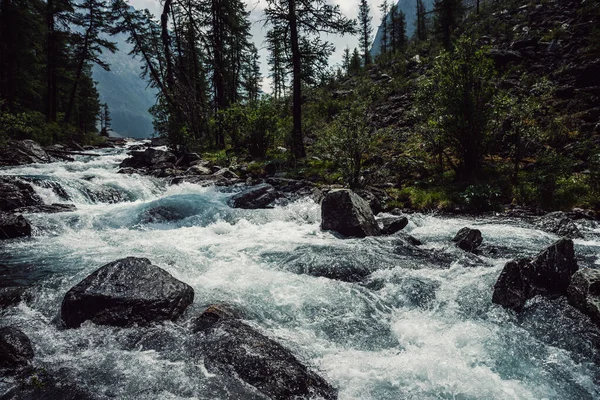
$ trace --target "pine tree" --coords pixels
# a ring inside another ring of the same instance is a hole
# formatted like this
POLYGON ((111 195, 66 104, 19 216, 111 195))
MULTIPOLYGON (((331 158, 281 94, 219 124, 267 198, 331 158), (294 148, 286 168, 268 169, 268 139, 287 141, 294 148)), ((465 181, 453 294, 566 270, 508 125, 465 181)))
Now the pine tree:
POLYGON ((102 136, 109 137, 109 130, 110 132, 112 117, 111 119, 109 108, 107 103, 101 104, 100 123, 101 128, 100 133, 102 136))
POLYGON ((359 12, 358 17, 360 38, 359 43, 363 56, 364 64, 365 66, 371 64, 370 46, 371 48, 371 37, 373 29, 372 24, 372 17, 370 14, 370 8, 367 0, 360 0, 359 5, 359 12))
POLYGON ((459 25, 461 19, 464 14, 465 10, 462 4, 462 0, 436 0, 434 4, 434 19, 435 31, 442 43, 445 49, 449 50, 451 47, 452 39, 454 32, 459 25))
POLYGON ((404 12, 398 10, 396 6, 393 6, 390 12, 390 35, 391 47, 393 52, 403 52, 405 48, 407 40, 406 33, 406 18, 404 12))
POLYGON ((268 32, 266 37, 267 45, 267 49, 269 53, 267 61, 270 69, 270 77, 272 82, 273 96, 278 99, 286 95, 286 83, 288 72, 286 67, 285 50, 285 44, 281 37, 284 33, 273 29, 268 32))
POLYGON ((73 34, 76 49, 75 51, 76 69, 68 104, 65 115, 65 122, 69 122, 71 117, 72 112, 79 83, 85 66, 89 64, 94 63, 106 70, 109 70, 109 65, 102 61, 100 57, 104 49, 114 53, 116 50, 116 44, 100 37, 104 33, 108 33, 111 29, 111 21, 106 2, 103 0, 85 0, 75 6, 79 11, 74 14, 71 19, 73 24, 84 29, 81 33, 77 32, 73 34))
POLYGON ((388 48, 389 40, 389 25, 388 20, 389 5, 388 0, 383 0, 383 3, 379 6, 382 13, 381 26, 381 30, 382 34, 380 44, 380 54, 381 58, 385 59, 389 50, 388 48))
POLYGON ((417 0, 416 6, 417 12, 417 16, 415 24, 416 29, 415 30, 415 34, 418 41, 425 41, 427 38, 427 18, 426 9, 423 0, 417 0))
POLYGON ((354 22, 343 16, 338 6, 329 5, 325 0, 267 0, 267 6, 265 12, 267 22, 280 31, 289 32, 292 65, 293 109, 292 154, 297 160, 306 156, 302 131, 302 60, 301 37, 315 36, 321 33, 354 33, 354 22))
POLYGON ((355 48, 352 55, 350 62, 349 68, 349 72, 351 75, 355 75, 359 73, 361 69, 361 57, 359 52, 357 48, 355 48))
POLYGON ((345 74, 350 74, 351 56, 349 47, 346 47, 344 51, 342 63, 343 70, 345 74))

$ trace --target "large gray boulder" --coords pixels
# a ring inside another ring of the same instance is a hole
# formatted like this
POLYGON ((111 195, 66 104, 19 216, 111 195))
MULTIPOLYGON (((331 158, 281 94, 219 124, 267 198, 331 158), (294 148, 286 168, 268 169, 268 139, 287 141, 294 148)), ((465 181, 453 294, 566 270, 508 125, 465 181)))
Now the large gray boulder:
POLYGON ((233 208, 252 209, 261 209, 268 208, 271 204, 281 196, 279 194, 271 184, 263 183, 245 190, 231 197, 228 201, 228 205, 233 208))
POLYGON ((5 176, 0 178, 0 211, 10 211, 18 208, 42 205, 43 201, 35 192, 30 184, 14 176, 5 176))
POLYGON ((34 356, 33 348, 29 339, 22 331, 14 327, 9 326, 0 328, 0 370, 14 371, 27 366, 34 356))
POLYGON ((492 300, 495 303, 514 310, 519 311, 524 307, 527 300, 537 295, 566 295, 573 274, 579 269, 575 258, 573 242, 569 239, 561 239, 542 252, 533 259, 523 259, 507 263, 500 275, 495 285, 492 300))
POLYGON ((345 236, 356 237, 376 236, 381 234, 380 229, 375 219, 369 204, 359 196, 349 189, 338 189, 333 190, 326 194, 322 202, 322 219, 321 228, 324 230, 330 230, 335 231, 345 236))
POLYGON ((177 319, 193 301, 194 295, 193 289, 188 285, 174 278, 166 271, 154 265, 147 258, 139 258, 129 257, 109 263, 97 270, 67 292, 63 300, 61 310, 61 317, 67 327, 73 328, 79 327, 84 321, 89 320, 100 325, 108 325, 125 327, 137 325, 142 326, 161 321, 177 319))
POLYGON ((596 325, 600 326, 600 270, 588 268, 583 268, 575 273, 571 278, 571 282, 567 290, 567 296, 570 304, 589 316, 596 325))
POLYGON ((407 217, 401 216, 397 216, 391 217, 382 218, 377 221, 381 229, 381 233, 384 235, 391 235, 396 233, 400 231, 406 227, 409 222, 407 217))
POLYGON ((32 140, 24 140, 20 141, 11 141, 6 145, 0 149, 0 166, 7 166, 22 165, 36 163, 48 163, 52 161, 52 159, 49 155, 39 144, 32 140))
POLYGON ((16 214, 4 212, 0 211, 0 240, 11 239, 31 236, 31 226, 23 216, 16 214))
POLYGON ((210 371, 221 371, 235 376, 255 388, 269 398, 276 399, 306 399, 310 398, 337 399, 337 390, 321 377, 301 363, 290 351, 252 327, 240 321, 231 315, 209 309, 202 319, 201 330, 205 336, 202 353, 206 367, 210 371))

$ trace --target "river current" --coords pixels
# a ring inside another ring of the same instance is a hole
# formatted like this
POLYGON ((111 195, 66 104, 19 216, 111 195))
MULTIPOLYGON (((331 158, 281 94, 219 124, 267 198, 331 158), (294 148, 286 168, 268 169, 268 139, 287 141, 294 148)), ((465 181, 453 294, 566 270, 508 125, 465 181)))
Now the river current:
MULTIPOLYGON (((48 204, 60 202, 75 203, 76 212, 25 215, 33 227, 33 238, 0 242, 0 285, 33 285, 32 298, 0 313, 0 325, 16 325, 30 337, 35 351, 34 367, 60 377, 99 396, 114 399, 262 399, 258 393, 233 378, 209 372, 203 365, 202 355, 193 352, 194 342, 185 322, 211 304, 224 302, 241 311, 249 324, 286 347, 339 389, 339 399, 600 399, 600 355, 594 344, 600 343, 600 334, 562 300, 532 299, 520 315, 491 304, 492 288, 505 262, 515 257, 533 256, 559 238, 518 220, 454 218, 412 213, 405 231, 425 243, 421 247, 451 259, 444 268, 397 254, 395 236, 363 239, 342 239, 320 229, 320 206, 308 198, 269 210, 237 210, 226 206, 231 191, 191 184, 168 186, 156 178, 118 173, 118 164, 127 156, 124 149, 100 150, 101 157, 79 156, 76 161, 0 169, 0 175, 18 175, 36 179, 35 190, 48 204), (63 330, 59 323, 60 306, 64 293, 100 266, 126 256, 145 257, 195 289, 195 300, 181 321, 145 328, 112 328, 86 323, 79 329, 63 330), (359 264, 374 271, 364 283, 348 283, 301 273, 306 266, 322 264, 341 269, 359 264), (455 248, 449 239, 464 225, 481 229, 485 245, 496 250, 476 259, 455 248), (47 183, 56 182, 65 190, 58 194, 47 183)), ((587 238, 574 241, 580 267, 600 267, 600 225, 582 221, 578 225, 587 238)), ((0 395, 19 382, 6 378, 0 382, 0 395)))

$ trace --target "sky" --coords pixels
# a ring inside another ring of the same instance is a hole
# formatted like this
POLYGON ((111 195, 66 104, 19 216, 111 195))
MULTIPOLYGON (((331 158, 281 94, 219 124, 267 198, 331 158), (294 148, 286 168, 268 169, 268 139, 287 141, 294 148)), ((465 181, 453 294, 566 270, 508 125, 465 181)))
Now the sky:
MULTIPOLYGON (((270 94, 270 81, 267 77, 269 72, 266 60, 267 54, 264 41, 267 30, 263 25, 263 10, 266 4, 266 0, 245 0, 247 10, 251 12, 250 19, 253 24, 252 31, 253 39, 259 51, 261 58, 261 71, 263 75, 263 90, 270 94)), ((358 37, 347 35, 346 36, 326 35, 327 40, 334 44, 335 48, 335 52, 330 59, 330 65, 332 66, 341 64, 342 56, 344 50, 347 46, 351 48, 358 47, 358 37)), ((355 19, 358 14, 358 6, 359 0, 330 0, 330 2, 339 5, 343 14, 350 18, 355 19)), ((157 16, 160 15, 161 7, 159 0, 129 0, 130 4, 137 9, 142 9, 147 8, 157 16)), ((380 0, 368 0, 373 18, 373 39, 381 18, 381 14, 378 8, 380 0)))

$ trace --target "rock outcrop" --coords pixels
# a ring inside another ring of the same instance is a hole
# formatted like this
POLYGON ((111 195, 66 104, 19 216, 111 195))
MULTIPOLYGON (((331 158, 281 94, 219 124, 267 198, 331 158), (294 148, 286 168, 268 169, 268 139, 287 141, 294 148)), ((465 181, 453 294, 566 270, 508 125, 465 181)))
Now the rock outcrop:
POLYGON ((32 140, 22 140, 20 141, 9 141, 4 147, 0 148, 0 166, 9 166, 22 165, 36 163, 48 163, 53 160, 50 156, 39 144, 32 140))
POLYGON ((527 300, 537 295, 565 295, 570 284, 571 278, 578 268, 574 253, 573 241, 569 239, 561 239, 542 252, 532 260, 524 259, 513 261, 506 264, 495 285, 492 300, 495 303, 514 310, 519 311, 524 307, 527 300))
POLYGON ((482 235, 480 230, 465 227, 460 230, 451 241, 456 242, 456 246, 463 250, 470 252, 474 252, 481 244, 483 240, 482 235))
POLYGON ((567 290, 567 296, 570 304, 585 314, 589 316, 596 325, 600 326, 600 270, 588 268, 583 268, 575 273, 571 278, 571 282, 567 290))
POLYGON ((11 286, 7 287, 0 287, 0 310, 19 304, 23 300, 27 297, 27 287, 19 286, 11 286))
POLYGON ((126 327, 137 325, 144 326, 155 322, 177 319, 193 301, 194 293, 190 286, 176 279, 164 270, 154 265, 147 258, 139 258, 129 257, 109 263, 97 270, 67 292, 63 300, 61 310, 61 317, 67 327, 72 328, 79 327, 84 321, 89 320, 97 324, 126 327))
POLYGON ((333 190, 326 194, 322 202, 322 219, 321 228, 324 230, 330 230, 335 231, 345 236, 356 237, 376 236, 382 234, 368 203, 352 191, 348 189, 333 190))
POLYGON ((320 376, 305 366, 287 349, 250 326, 232 317, 213 312, 209 310, 205 316, 201 331, 205 337, 202 353, 206 367, 210 371, 220 371, 231 374, 252 386, 269 398, 280 399, 312 398, 337 399, 337 390, 333 387, 320 376))
POLYGON ((0 211, 0 240, 7 239, 11 239, 31 236, 31 226, 23 216, 16 214, 4 212, 0 211))
POLYGON ((43 205, 43 201, 35 192, 30 184, 14 176, 2 176, 0 179, 0 211, 10 211, 18 208, 43 205))
POLYGON ((34 353, 29 338, 20 330, 14 327, 9 326, 0 328, 0 370, 14 371, 27 366, 34 357, 34 353))
POLYGON ((264 183, 245 190, 231 197, 228 201, 228 205, 233 208, 252 209, 260 209, 269 208, 275 200, 277 200, 280 196, 273 186, 269 184, 264 183))

